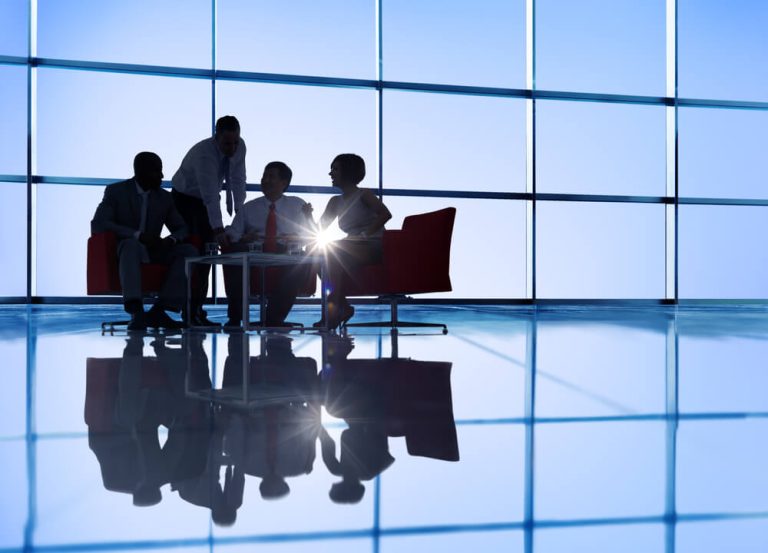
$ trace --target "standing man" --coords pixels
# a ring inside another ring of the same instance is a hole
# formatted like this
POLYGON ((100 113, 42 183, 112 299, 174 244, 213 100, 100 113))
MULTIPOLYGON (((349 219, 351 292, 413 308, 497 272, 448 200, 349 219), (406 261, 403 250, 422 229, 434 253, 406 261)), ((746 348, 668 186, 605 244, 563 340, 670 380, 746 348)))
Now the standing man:
MULTIPOLYGON (((244 204, 246 192, 246 177, 245 164, 246 146, 240 135, 240 124, 234 116, 222 116, 216 123, 215 135, 197 143, 188 151, 172 180, 174 202, 192 234, 198 235, 204 243, 215 242, 222 246, 228 246, 229 240, 224 230, 220 198, 221 191, 225 192, 225 203, 228 214, 237 213, 244 204)), ((201 326, 218 326, 207 319, 206 314, 201 307, 207 294, 210 266, 204 265, 197 268, 197 283, 192 291, 192 312, 188 314, 188 323, 201 326)))
POLYGON ((144 330, 148 327, 181 328, 184 324, 170 318, 164 310, 180 311, 185 303, 186 280, 184 270, 184 257, 195 255, 196 250, 192 245, 180 243, 187 235, 187 229, 182 218, 176 210, 170 193, 161 189, 163 175, 161 158, 153 152, 141 152, 134 157, 134 178, 108 185, 91 223, 92 233, 111 231, 116 234, 118 241, 119 276, 123 292, 125 310, 132 316, 127 330, 144 330), (170 268, 157 301, 148 313, 144 314, 141 289, 141 263, 169 263, 170 268), (159 237, 164 226, 168 227, 172 234, 164 238, 159 237))

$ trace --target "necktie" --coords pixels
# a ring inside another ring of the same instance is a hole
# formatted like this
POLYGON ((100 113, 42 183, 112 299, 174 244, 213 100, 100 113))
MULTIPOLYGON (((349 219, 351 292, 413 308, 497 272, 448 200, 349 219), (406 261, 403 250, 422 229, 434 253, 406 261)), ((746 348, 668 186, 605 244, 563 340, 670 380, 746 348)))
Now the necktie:
POLYGON ((226 208, 229 215, 231 216, 233 212, 233 199, 232 192, 230 184, 230 157, 225 156, 222 164, 224 183, 223 188, 226 193, 226 208))
POLYGON ((265 238, 263 246, 263 252, 275 253, 277 250, 277 244, 276 240, 277 232, 277 227, 275 207, 275 203, 270 203, 268 215, 266 220, 265 231, 265 238))
POLYGON ((148 191, 145 191, 140 194, 142 203, 141 208, 139 230, 140 233, 144 233, 146 230, 146 225, 148 205, 148 191))

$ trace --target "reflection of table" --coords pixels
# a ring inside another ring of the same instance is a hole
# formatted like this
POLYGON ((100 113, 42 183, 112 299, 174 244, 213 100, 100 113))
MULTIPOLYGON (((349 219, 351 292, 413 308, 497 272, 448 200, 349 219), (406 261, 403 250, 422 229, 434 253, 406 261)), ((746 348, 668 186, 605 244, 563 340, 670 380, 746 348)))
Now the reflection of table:
MULTIPOLYGON (((310 255, 302 254, 292 255, 281 253, 244 252, 233 252, 216 255, 189 257, 185 259, 185 270, 187 278, 187 312, 190 312, 191 290, 191 276, 190 269, 193 264, 226 265, 240 266, 242 270, 242 322, 245 330, 251 330, 249 317, 250 295, 250 273, 252 267, 260 268, 262 277, 262 285, 264 287, 266 268, 273 267, 313 264, 320 266, 321 280, 321 298, 322 314, 327 315, 325 276, 326 270, 325 259, 324 255, 310 255)), ((266 296, 263 291, 260 295, 260 320, 263 326, 265 319, 266 296)), ((322 320, 328 321, 325 315, 322 320)), ((257 328, 265 328, 261 326, 257 328)))

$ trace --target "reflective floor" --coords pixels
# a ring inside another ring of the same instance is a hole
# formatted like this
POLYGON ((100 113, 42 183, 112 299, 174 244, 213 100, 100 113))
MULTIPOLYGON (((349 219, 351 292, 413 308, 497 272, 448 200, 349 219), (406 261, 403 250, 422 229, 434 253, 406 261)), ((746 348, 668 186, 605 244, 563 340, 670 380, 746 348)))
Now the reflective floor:
MULTIPOLYGON (((345 336, 309 334, 101 334, 99 322, 122 316, 117 307, 0 307, 0 354, 4 384, 0 392, 0 551, 130 551, 134 550, 319 552, 498 551, 600 551, 645 552, 768 551, 768 310, 758 309, 432 307, 402 309, 401 319, 447 322, 450 334, 393 335, 362 328, 345 336)), ((291 319, 310 324, 317 314, 307 306, 293 313, 291 319)), ((362 307, 356 320, 375 319, 385 312, 362 307)))

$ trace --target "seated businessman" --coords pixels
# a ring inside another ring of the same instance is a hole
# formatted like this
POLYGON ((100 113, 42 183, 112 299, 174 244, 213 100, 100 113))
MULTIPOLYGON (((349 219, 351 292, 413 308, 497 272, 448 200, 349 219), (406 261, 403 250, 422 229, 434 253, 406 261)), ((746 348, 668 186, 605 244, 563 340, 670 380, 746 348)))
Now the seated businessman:
POLYGON ((184 307, 186 298, 186 279, 184 271, 184 257, 197 255, 197 251, 192 245, 181 242, 187 237, 187 227, 176 209, 170 193, 161 188, 163 175, 161 158, 153 152, 141 152, 134 157, 134 178, 108 185, 91 223, 92 233, 109 231, 116 234, 118 241, 119 276, 123 292, 125 310, 132 316, 127 330, 143 330, 148 327, 173 329, 184 327, 183 323, 168 316, 166 310, 179 311, 184 307), (150 262, 168 264, 170 268, 157 300, 148 313, 144 312, 141 288, 141 264, 150 262), (164 226, 172 233, 164 238, 159 237, 164 226))
MULTIPOLYGON (((250 242, 261 241, 263 252, 279 253, 285 249, 283 242, 289 239, 299 240, 306 239, 311 235, 314 224, 311 205, 298 197, 284 195, 292 177, 292 170, 284 162, 274 161, 266 164, 261 181, 262 196, 246 203, 236 216, 226 232, 231 245, 229 251, 246 251, 250 242)), ((268 279, 277 277, 278 283, 269 283, 273 291, 268 294, 265 320, 261 323, 266 326, 282 326, 296 299, 300 286, 308 277, 311 266, 297 265, 267 272, 268 279)), ((239 267, 224 266, 225 288, 228 300, 228 321, 225 326, 230 329, 240 327, 242 316, 242 273, 239 267)))

